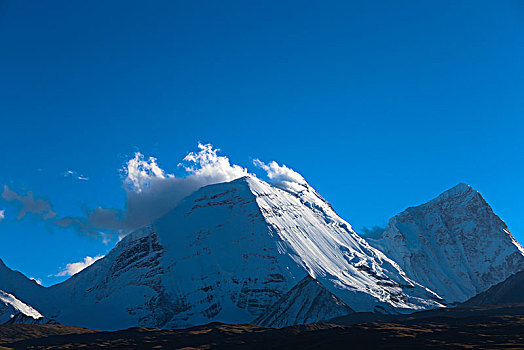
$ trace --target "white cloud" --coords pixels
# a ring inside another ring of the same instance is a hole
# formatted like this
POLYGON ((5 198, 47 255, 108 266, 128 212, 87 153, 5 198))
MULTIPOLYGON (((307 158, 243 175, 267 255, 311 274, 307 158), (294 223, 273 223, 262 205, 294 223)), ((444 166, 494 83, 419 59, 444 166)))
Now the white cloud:
MULTIPOLYGON (((184 174, 178 177, 166 171, 159 166, 156 159, 152 157, 147 158, 140 153, 136 153, 134 157, 128 161, 122 170, 123 176, 123 188, 126 194, 125 210, 99 207, 94 209, 84 209, 84 215, 78 216, 69 216, 57 218, 57 214, 52 209, 50 202, 41 198, 34 198, 33 193, 29 191, 24 195, 19 194, 4 186, 2 197, 21 209, 17 219, 23 218, 27 213, 35 214, 59 227, 66 228, 72 228, 80 233, 101 238, 106 245, 111 241, 114 233, 118 233, 120 237, 144 225, 148 224, 173 208, 184 198, 200 188, 207 185, 230 181, 249 174, 246 169, 231 163, 227 157, 218 155, 219 150, 214 148, 209 144, 198 144, 199 151, 189 153, 179 165, 183 170, 184 174)), ((79 179, 87 179, 72 170, 68 170, 62 175, 79 179)))
POLYGON ((184 198, 204 186, 217 183, 230 181, 248 174, 247 170, 237 165, 232 165, 227 157, 217 155, 218 150, 213 148, 210 144, 198 144, 199 152, 191 152, 186 156, 181 164, 186 174, 182 177, 176 177, 160 168, 156 162, 156 158, 150 158, 146 161, 142 154, 136 153, 134 158, 130 160, 124 170, 125 176, 124 182, 127 198, 124 216, 125 229, 134 229, 149 223, 163 214, 172 209, 184 198))
POLYGON ((0 223, 5 217, 5 210, 0 210, 0 223))
POLYGON ((285 165, 280 166, 277 162, 273 161, 268 164, 266 164, 258 159, 253 160, 254 165, 266 171, 267 175, 270 180, 271 184, 277 187, 288 191, 295 192, 299 192, 307 188, 307 183, 303 177, 297 172, 290 168, 285 165))
POLYGON ((231 181, 238 178, 248 175, 248 173, 246 169, 235 164, 231 165, 229 159, 224 156, 218 156, 217 153, 220 149, 213 149, 213 145, 209 144, 204 145, 199 143, 198 147, 201 150, 197 153, 191 152, 183 159, 186 163, 185 170, 190 174, 189 178, 196 180, 201 183, 206 185, 214 183, 231 181))
POLYGON ((126 201, 125 210, 102 208, 86 211, 85 216, 79 217, 66 217, 56 221, 56 224, 62 227, 72 227, 80 232, 98 236, 104 236, 107 242, 107 231, 118 232, 120 236, 151 222, 175 207, 181 200, 200 188, 207 185, 230 181, 249 174, 246 169, 231 163, 227 157, 218 155, 218 149, 214 149, 210 144, 198 144, 199 151, 189 153, 179 165, 186 172, 183 176, 177 177, 161 168, 154 157, 146 158, 143 154, 136 152, 134 158, 129 160, 123 170, 123 187, 126 192, 126 201))
POLYGON ((104 257, 103 255, 98 255, 94 257, 86 256, 83 260, 83 261, 72 263, 67 264, 65 268, 58 273, 54 275, 50 275, 50 277, 52 276, 56 277, 71 276, 83 270, 98 260, 104 257))
POLYGON ((7 185, 4 185, 4 190, 1 196, 6 200, 13 203, 16 206, 20 208, 20 211, 17 218, 18 220, 24 217, 28 213, 34 214, 41 217, 45 220, 50 219, 56 217, 56 213, 52 209, 50 202, 42 198, 34 198, 33 192, 29 191, 25 195, 21 195, 10 189, 9 189, 7 185))

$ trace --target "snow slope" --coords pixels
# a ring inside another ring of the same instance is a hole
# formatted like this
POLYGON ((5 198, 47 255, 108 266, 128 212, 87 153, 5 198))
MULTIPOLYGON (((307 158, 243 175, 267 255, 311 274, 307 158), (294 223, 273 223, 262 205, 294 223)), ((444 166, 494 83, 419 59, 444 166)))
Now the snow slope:
POLYGON ((279 189, 254 177, 248 176, 230 182, 212 185, 202 188, 185 199, 173 210, 155 222, 125 237, 109 254, 63 283, 51 287, 21 293, 45 314, 63 324, 82 326, 98 329, 118 329, 138 325, 152 327, 184 327, 216 321, 235 323, 251 322, 261 315, 306 276, 312 276, 352 309, 359 311, 404 312, 442 306, 436 294, 407 278, 397 265, 355 233, 348 224, 335 213, 329 204, 305 183, 291 188, 279 189))
POLYGON ((40 314, 37 310, 30 306, 24 303, 19 300, 13 295, 0 290, 0 325, 11 321, 14 319, 19 321, 16 323, 39 323, 39 321, 44 319, 43 315, 40 314))
POLYGON ((367 241, 399 264, 408 277, 428 287, 450 302, 464 301, 502 281, 514 273, 524 269, 524 250, 511 235, 505 223, 497 216, 479 193, 467 185, 459 184, 429 202, 419 206, 409 208, 392 218, 380 237, 368 237, 367 241))
POLYGON ((306 324, 316 322, 329 320, 336 317, 344 316, 355 312, 343 302, 331 293, 317 281, 308 275, 282 297, 262 315, 256 319, 253 323, 269 327, 284 327, 299 324, 306 324))

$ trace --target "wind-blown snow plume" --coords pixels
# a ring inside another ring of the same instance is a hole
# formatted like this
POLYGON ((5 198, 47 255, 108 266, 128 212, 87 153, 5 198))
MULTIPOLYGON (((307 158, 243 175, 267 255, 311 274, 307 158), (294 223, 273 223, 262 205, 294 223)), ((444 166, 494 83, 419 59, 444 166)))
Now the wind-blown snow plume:
POLYGON ((15 206, 20 208, 20 211, 18 215, 17 219, 22 219, 25 215, 29 213, 34 214, 41 217, 42 219, 47 220, 56 217, 56 213, 52 209, 50 202, 44 199, 40 198, 35 198, 32 192, 28 191, 25 195, 21 195, 14 191, 9 189, 7 185, 4 185, 4 190, 2 194, 2 197, 9 202, 12 202, 15 206))
POLYGON ((65 268, 55 275, 50 275, 56 277, 71 276, 81 271, 91 265, 98 260, 104 257, 103 255, 98 255, 94 257, 86 256, 83 260, 83 261, 72 263, 67 264, 65 268))
MULTIPOLYGON (((126 194, 125 210, 99 207, 94 209, 83 208, 84 214, 80 216, 67 216, 57 217, 49 201, 39 198, 34 198, 33 193, 28 191, 26 195, 20 195, 4 186, 3 198, 21 207, 18 219, 23 217, 28 213, 34 213, 57 226, 64 228, 71 228, 82 234, 101 238, 106 242, 110 241, 112 233, 117 233, 121 237, 132 231, 153 221, 176 207, 181 200, 200 188, 207 185, 231 181, 249 174, 246 168, 231 163, 228 157, 218 155, 219 150, 213 148, 212 144, 198 144, 199 152, 190 152, 179 165, 184 171, 183 176, 177 176, 161 168, 154 157, 147 158, 142 154, 138 152, 126 164, 122 171, 123 188, 126 194)), ((257 167, 265 170, 270 181, 273 185, 287 191, 296 193, 304 190, 308 185, 301 175, 285 165, 280 165, 274 161, 267 164, 255 158, 254 163, 257 167)), ((68 171, 63 176, 77 176, 76 172, 68 171)))
POLYGON ((266 164, 258 159, 253 160, 254 165, 266 171, 267 175, 270 180, 271 184, 279 188, 292 192, 299 192, 303 190, 307 187, 307 183, 303 177, 297 172, 290 168, 285 165, 280 166, 277 162, 273 161, 268 164, 266 164))

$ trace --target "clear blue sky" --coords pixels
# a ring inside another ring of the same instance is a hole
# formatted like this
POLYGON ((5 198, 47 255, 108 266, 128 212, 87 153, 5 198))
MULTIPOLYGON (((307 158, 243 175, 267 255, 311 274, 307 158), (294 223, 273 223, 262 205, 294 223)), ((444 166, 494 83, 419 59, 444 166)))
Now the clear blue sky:
MULTIPOLYGON (((212 143, 235 163, 248 167, 253 157, 281 162, 300 172, 356 229, 383 223, 406 207, 426 201, 459 182, 466 182, 481 192, 508 225, 519 241, 524 242, 524 149, 524 1, 513 1, 193 1, 0 1, 0 182, 18 191, 29 190, 52 201, 55 212, 77 214, 82 206, 124 206, 119 169, 136 150, 159 159, 161 167, 172 170, 189 151, 194 151, 198 141, 212 143), (88 182, 61 175, 71 169, 89 178, 88 182)), ((54 229, 32 217, 16 221, 16 211, 0 199, 6 218, 0 222, 0 257, 10 266, 50 284, 64 279, 50 276, 69 263, 107 252, 112 246, 67 230, 54 229)))

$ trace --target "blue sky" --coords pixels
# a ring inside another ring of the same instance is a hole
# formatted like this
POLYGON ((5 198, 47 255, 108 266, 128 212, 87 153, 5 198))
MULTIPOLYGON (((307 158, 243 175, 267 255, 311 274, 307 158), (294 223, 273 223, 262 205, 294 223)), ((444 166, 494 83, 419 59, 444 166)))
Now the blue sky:
MULTIPOLYGON (((524 131, 524 3, 520 1, 376 1, 372 2, 234 1, 209 2, 197 1, 1 1, 0 6, 0 131, 0 183, 21 194, 28 190, 50 202, 59 215, 80 215, 83 208, 124 207, 125 199, 120 169, 137 151, 157 158, 160 168, 177 173, 177 164, 201 142, 213 144, 234 163, 254 171, 251 160, 278 161, 300 172, 357 231, 368 226, 381 225, 408 206, 419 204, 462 181, 479 190, 508 225, 518 240, 524 241, 523 135, 524 131), (77 176, 63 176, 67 170, 75 171, 77 176)), ((66 278, 53 276, 68 264, 106 253, 114 245, 64 229, 58 229, 30 214, 17 221, 18 211, 5 200, 0 200, 6 216, 0 223, 0 256, 8 265, 50 285, 66 278)))

